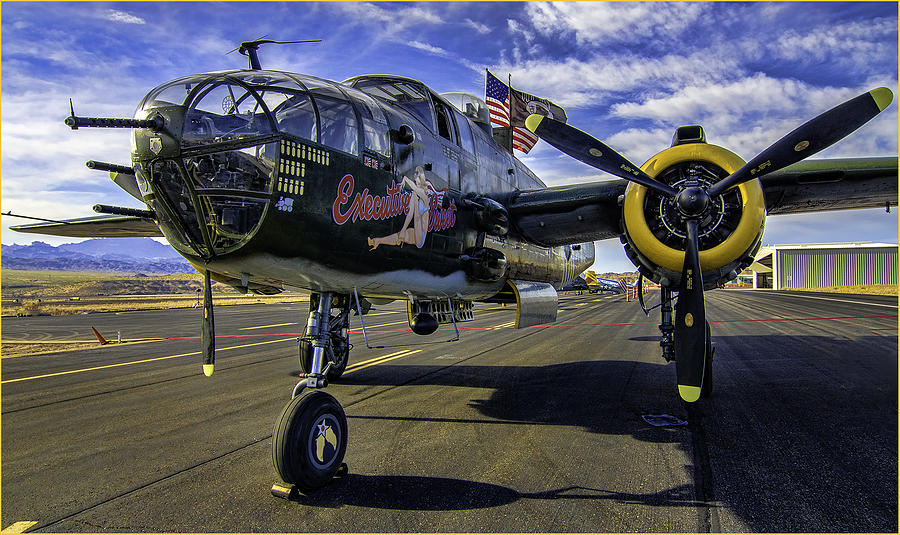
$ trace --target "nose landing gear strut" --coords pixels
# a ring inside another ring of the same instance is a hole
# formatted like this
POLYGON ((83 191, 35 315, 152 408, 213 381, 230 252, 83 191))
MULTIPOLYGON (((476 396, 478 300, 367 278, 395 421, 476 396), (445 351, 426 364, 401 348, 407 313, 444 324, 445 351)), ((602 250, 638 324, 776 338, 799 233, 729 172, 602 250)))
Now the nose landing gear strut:
POLYGON ((274 496, 291 499, 299 492, 309 492, 325 486, 335 478, 347 474, 347 466, 343 461, 347 444, 347 420, 343 408, 335 398, 319 389, 327 386, 329 378, 337 378, 346 366, 349 349, 349 322, 350 300, 349 296, 333 296, 330 292, 310 295, 311 308, 306 333, 300 342, 301 381, 294 387, 291 400, 285 407, 276 422, 273 435, 272 459, 276 472, 288 486, 277 484, 270 489, 274 496), (332 305, 337 305, 339 312, 337 316, 331 316, 332 305))

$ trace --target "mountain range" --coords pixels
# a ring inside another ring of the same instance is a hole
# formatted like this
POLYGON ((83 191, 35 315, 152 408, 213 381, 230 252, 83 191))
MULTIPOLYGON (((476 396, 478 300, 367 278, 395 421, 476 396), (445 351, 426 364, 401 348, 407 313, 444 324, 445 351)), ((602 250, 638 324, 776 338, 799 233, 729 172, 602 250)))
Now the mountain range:
POLYGON ((44 242, 36 241, 29 245, 1 245, 2 269, 84 271, 105 271, 139 273, 191 273, 195 271, 187 261, 169 246, 149 238, 103 238, 52 246, 44 242))

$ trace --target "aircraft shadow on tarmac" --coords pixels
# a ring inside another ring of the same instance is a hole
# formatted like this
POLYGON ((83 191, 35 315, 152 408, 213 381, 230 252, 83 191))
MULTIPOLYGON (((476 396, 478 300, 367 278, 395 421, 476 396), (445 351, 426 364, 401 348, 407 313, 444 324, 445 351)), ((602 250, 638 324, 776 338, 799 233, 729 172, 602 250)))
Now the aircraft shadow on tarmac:
POLYGON ((622 503, 658 506, 681 506, 694 507, 707 504, 693 500, 694 491, 690 485, 683 485, 656 493, 640 494, 624 493, 607 490, 578 487, 570 487, 532 493, 522 493, 510 488, 494 484, 439 477, 405 476, 374 476, 350 474, 341 481, 311 494, 295 496, 292 501, 311 506, 336 508, 347 505, 392 510, 430 510, 449 511, 488 508, 506 505, 523 499, 540 500, 612 500, 622 503))
POLYGON ((349 419, 413 420, 560 426, 576 426, 600 434, 628 434, 642 441, 674 444, 692 456, 694 485, 688 486, 686 498, 681 487, 642 497, 608 490, 560 489, 528 494, 486 483, 400 476, 350 476, 348 489, 372 487, 366 492, 340 492, 304 498, 317 501, 367 500, 377 507, 458 509, 496 505, 526 498, 555 498, 614 499, 664 505, 689 505, 694 496, 726 506, 754 531, 897 531, 897 340, 877 335, 859 337, 770 335, 766 336, 717 336, 716 395, 689 411, 674 396, 674 365, 602 360, 535 366, 481 366, 462 364, 443 367, 392 364, 368 368, 364 374, 349 374, 340 383, 360 385, 442 385, 493 389, 489 398, 469 401, 485 418, 463 419, 433 418, 414 409, 407 415, 370 415, 350 408, 349 419), (688 426, 652 427, 640 417, 648 413, 667 413, 692 422, 688 426), (709 485, 715 480, 714 495, 694 494, 694 487, 709 485), (379 497, 390 486, 403 491, 379 497), (351 497, 371 491, 371 497, 351 497))

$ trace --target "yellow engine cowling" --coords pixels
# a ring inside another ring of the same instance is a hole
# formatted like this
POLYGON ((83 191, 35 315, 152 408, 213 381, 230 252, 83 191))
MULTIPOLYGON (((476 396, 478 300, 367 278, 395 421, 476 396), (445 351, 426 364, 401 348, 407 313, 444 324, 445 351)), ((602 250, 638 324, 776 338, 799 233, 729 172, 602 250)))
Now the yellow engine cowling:
MULTIPOLYGON (((765 223, 765 201, 759 180, 752 180, 729 190, 713 200, 701 221, 700 260, 703 272, 704 286, 711 287, 735 278, 740 271, 751 264, 760 245, 765 223)), ((667 199, 643 186, 631 182, 626 191, 623 206, 623 241, 628 256, 645 276, 665 287, 677 287, 680 281, 684 258, 683 224, 676 206, 667 199)), ((649 159, 641 168, 650 176, 677 188, 679 178, 683 179, 686 173, 710 185, 744 165, 745 161, 732 152, 718 146, 705 143, 688 143, 668 148, 649 159)))

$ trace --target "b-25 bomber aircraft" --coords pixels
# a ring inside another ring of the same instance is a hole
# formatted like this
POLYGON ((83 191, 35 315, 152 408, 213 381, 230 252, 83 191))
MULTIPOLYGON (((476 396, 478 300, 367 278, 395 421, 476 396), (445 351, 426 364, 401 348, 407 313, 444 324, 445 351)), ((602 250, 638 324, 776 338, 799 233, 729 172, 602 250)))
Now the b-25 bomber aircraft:
POLYGON ((897 158, 866 158, 801 161, 852 132, 885 108, 893 98, 886 87, 867 92, 807 122, 747 162, 729 150, 707 143, 702 126, 678 127, 671 145, 638 167, 592 136, 550 117, 530 115, 525 124, 535 134, 571 156, 619 178, 601 182, 549 187, 493 138, 488 108, 481 98, 464 94, 438 94, 415 79, 383 75, 357 76, 339 83, 305 75, 261 69, 256 53, 261 40, 241 44, 251 68, 185 76, 155 87, 143 98, 133 119, 85 118, 72 114, 65 120, 70 127, 118 127, 132 130, 131 166, 88 161, 89 167, 109 171, 112 179, 145 206, 140 209, 96 205, 103 216, 16 226, 17 231, 78 237, 162 236, 204 275, 203 372, 213 375, 215 338, 210 280, 266 295, 289 287, 310 290, 310 308, 305 334, 299 342, 301 377, 274 428, 273 461, 279 477, 304 492, 325 486, 340 469, 347 445, 347 420, 339 402, 321 389, 339 378, 350 360, 349 315, 356 312, 362 319, 371 305, 405 299, 411 331, 423 335, 472 319, 474 301, 516 303, 516 329, 556 321, 557 292, 594 262, 593 240, 618 238, 642 275, 660 285, 662 357, 676 362, 678 393, 688 403, 712 394, 712 348, 703 291, 736 277, 759 249, 766 215, 897 205, 897 158))

